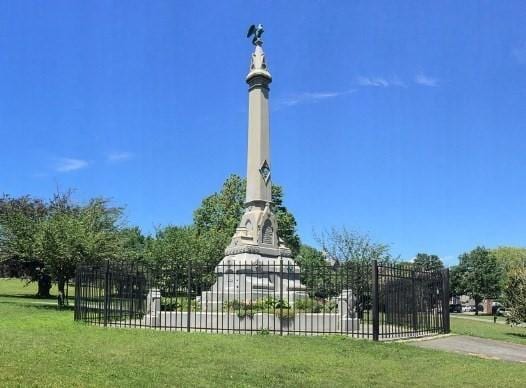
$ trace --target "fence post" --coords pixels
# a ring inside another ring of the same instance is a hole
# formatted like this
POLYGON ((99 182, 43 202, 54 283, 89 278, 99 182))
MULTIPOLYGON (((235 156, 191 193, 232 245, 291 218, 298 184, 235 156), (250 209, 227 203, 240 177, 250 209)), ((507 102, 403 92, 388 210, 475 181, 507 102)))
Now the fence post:
POLYGON ((283 314, 283 306, 284 302, 283 297, 283 260, 281 256, 280 257, 280 302, 279 300, 280 306, 280 321, 279 319, 280 325, 280 334, 282 337, 283 333, 283 321, 284 323, 283 314))
POLYGON ((443 327, 444 333, 450 333, 450 323, 449 300, 449 269, 447 268, 442 271, 442 290, 443 296, 442 301, 443 327))
POLYGON ((379 341, 379 298, 378 269, 378 265, 377 260, 373 260, 372 265, 372 303, 373 325, 373 341, 379 341))
POLYGON ((110 286, 109 282, 110 274, 109 265, 109 261, 106 261, 105 267, 104 284, 104 325, 106 328, 108 321, 109 316, 110 294, 110 286))
POLYGON ((80 320, 82 319, 80 315, 80 265, 77 265, 75 275, 75 292, 74 313, 74 320, 80 320))
POLYGON ((418 329, 417 303, 416 296, 416 286, 415 271, 413 268, 411 271, 411 298, 412 324, 413 332, 416 333, 418 329))
POLYGON ((191 318, 190 320, 191 314, 191 272, 190 261, 187 265, 187 332, 190 332, 190 328, 191 318))

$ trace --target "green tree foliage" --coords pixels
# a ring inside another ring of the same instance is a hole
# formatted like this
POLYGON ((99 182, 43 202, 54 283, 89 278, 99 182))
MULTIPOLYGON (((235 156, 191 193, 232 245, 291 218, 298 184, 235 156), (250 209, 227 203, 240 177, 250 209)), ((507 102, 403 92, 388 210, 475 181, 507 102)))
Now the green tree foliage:
POLYGON ((509 271, 504 293, 505 295, 505 301, 509 314, 507 317, 507 322, 518 324, 526 322, 526 267, 517 266, 509 271))
POLYGON ((517 268, 526 268, 526 248, 518 247, 506 247, 502 246, 492 250, 492 251, 503 270, 504 282, 507 280, 507 274, 511 271, 517 268))
POLYGON ((140 228, 136 227, 126 227, 118 230, 118 238, 121 246, 120 253, 121 259, 128 260, 136 262, 141 261, 145 258, 147 248, 153 239, 149 236, 147 237, 142 234, 140 228))
POLYGON ((295 261, 302 269, 305 268, 317 267, 322 265, 326 265, 327 263, 325 259, 325 256, 322 251, 319 250, 308 245, 302 244, 299 250, 299 254, 295 257, 295 261))
POLYGON ((214 268, 223 255, 221 248, 222 240, 214 240, 214 238, 222 238, 218 234, 208 231, 199 234, 196 227, 192 225, 183 227, 169 226, 158 230, 155 237, 147 244, 146 253, 146 260, 150 268, 154 269, 156 274, 163 277, 158 279, 163 295, 177 296, 176 287, 186 287, 188 266, 190 263, 191 279, 191 289, 198 294, 204 289, 208 289, 215 281, 214 268))
POLYGON ((418 253, 415 258, 413 262, 413 266, 416 270, 423 271, 431 271, 443 269, 444 267, 443 263, 437 255, 430 255, 423 253, 418 253))
POLYGON ((59 291, 64 292, 65 282, 73 277, 77 263, 97 263, 107 259, 124 258, 123 253, 130 252, 141 239, 140 230, 123 230, 121 226, 122 209, 110 206, 109 201, 99 198, 92 199, 85 205, 74 203, 70 192, 63 194, 57 194, 48 202, 26 196, 18 198, 4 196, 0 201, 0 259, 32 264, 33 272, 29 273, 31 280, 39 280, 39 296, 48 296, 51 285, 50 276, 58 282, 59 291))
POLYGON ((455 280, 454 286, 458 294, 465 294, 473 298, 477 306, 484 298, 495 298, 499 296, 502 285, 502 271, 493 252, 483 247, 478 247, 468 253, 462 254, 459 258, 459 265, 452 271, 455 280))
POLYGON ((450 296, 459 296, 463 294, 464 290, 462 282, 463 278, 463 273, 459 267, 458 265, 450 268, 449 279, 449 286, 450 296))
POLYGON ((0 200, 0 260, 14 259, 24 261, 31 261, 35 259, 35 238, 40 222, 46 215, 48 210, 46 204, 41 200, 26 196, 15 198, 5 195, 0 200))
POLYGON ((331 291, 334 287, 335 269, 326 261, 324 253, 310 246, 301 244, 299 254, 295 257, 295 261, 301 270, 301 280, 302 284, 306 285, 313 295, 317 297, 324 298, 331 295, 331 291))
POLYGON ((197 244, 198 239, 196 229, 191 226, 181 227, 173 226, 169 226, 157 231, 155 237, 148 246, 146 258, 154 268, 161 270, 181 269, 187 261, 197 261, 196 255, 198 251, 197 244))
POLYGON ((246 181, 237 175, 231 175, 225 181, 220 191, 213 194, 205 198, 202 202, 200 207, 194 211, 194 223, 199 233, 210 230, 224 231, 230 237, 233 235, 243 213, 244 207, 245 191, 246 181))
POLYGON ((372 272, 372 261, 376 260, 381 263, 392 262, 393 259, 389 252, 389 247, 384 244, 374 242, 368 235, 353 231, 350 231, 345 228, 338 229, 334 228, 318 237, 318 241, 325 253, 326 259, 328 263, 333 263, 333 269, 329 271, 327 265, 322 273, 323 277, 319 281, 323 284, 328 296, 334 296, 338 294, 342 288, 348 288, 352 289, 354 294, 362 296, 357 303, 356 312, 361 319, 364 311, 370 307, 370 300, 368 292, 371 286, 372 272))
POLYGON ((48 209, 44 201, 28 196, 24 196, 17 198, 13 198, 5 194, 0 200, 0 262, 8 263, 12 266, 16 266, 18 270, 16 272, 18 276, 28 276, 31 281, 38 281, 38 289, 37 296, 42 297, 50 297, 51 277, 41 261, 36 254, 36 236, 41 222, 47 214, 48 209))
MULTIPOLYGON (((238 225, 244 210, 246 180, 236 175, 231 175, 224 183, 221 190, 204 199, 200 207, 194 211, 194 224, 200 236, 206 236, 220 245, 218 251, 221 254, 217 257, 222 257, 223 251, 229 243, 238 225)), ((294 217, 283 204, 283 191, 281 187, 277 185, 272 185, 272 192, 273 210, 275 214, 278 226, 278 236, 284 240, 286 245, 291 249, 294 256, 299 252, 300 240, 296 232, 296 221, 294 217)))
POLYGON ((114 260, 120 258, 121 246, 119 238, 119 224, 122 214, 122 209, 110 206, 107 200, 98 198, 90 200, 85 206, 74 203, 69 193, 65 195, 57 195, 50 203, 46 217, 41 222, 36 237, 36 253, 57 281, 59 292, 64 292, 65 282, 74 276, 76 266, 80 263, 99 263, 105 260, 114 260))
POLYGON ((370 263, 374 260, 381 262, 391 262, 393 259, 389 252, 389 246, 384 244, 373 242, 368 235, 359 233, 354 231, 350 231, 345 228, 338 229, 334 228, 328 232, 324 232, 318 239, 318 241, 330 259, 333 259, 340 263, 348 262, 361 263, 370 263))
POLYGON ((275 214, 278 227, 278 236, 284 240, 286 246, 291 249, 293 256, 295 256, 299 253, 300 245, 300 239, 296 231, 297 224, 295 218, 283 204, 283 199, 284 195, 282 187, 278 185, 272 185, 272 197, 274 214, 275 214))

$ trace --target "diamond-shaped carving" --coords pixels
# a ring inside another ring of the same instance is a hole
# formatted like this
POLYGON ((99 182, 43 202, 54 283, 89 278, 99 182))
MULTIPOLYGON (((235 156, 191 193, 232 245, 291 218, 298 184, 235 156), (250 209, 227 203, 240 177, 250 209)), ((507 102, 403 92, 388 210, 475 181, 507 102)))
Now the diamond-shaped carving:
POLYGON ((270 177, 270 168, 266 160, 265 160, 260 169, 260 172, 266 184, 269 181, 270 177))

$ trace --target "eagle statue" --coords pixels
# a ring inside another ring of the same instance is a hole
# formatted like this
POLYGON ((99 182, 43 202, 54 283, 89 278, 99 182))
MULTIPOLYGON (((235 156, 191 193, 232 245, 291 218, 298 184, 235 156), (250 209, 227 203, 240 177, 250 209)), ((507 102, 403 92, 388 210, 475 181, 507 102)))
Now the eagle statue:
POLYGON ((261 37, 264 31, 263 26, 262 24, 258 24, 257 26, 253 24, 253 25, 250 26, 247 34, 247 38, 253 36, 252 43, 255 45, 262 45, 263 41, 262 41, 261 37))

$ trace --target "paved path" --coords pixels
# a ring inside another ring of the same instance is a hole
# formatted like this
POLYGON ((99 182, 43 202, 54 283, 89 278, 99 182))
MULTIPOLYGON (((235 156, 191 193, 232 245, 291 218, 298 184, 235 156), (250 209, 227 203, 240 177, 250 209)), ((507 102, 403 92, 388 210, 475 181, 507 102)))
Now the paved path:
MULTIPOLYGON (((462 319, 476 321, 494 324, 493 319, 490 319, 478 318, 474 315, 466 316, 459 315, 455 315, 451 314, 450 317, 456 319, 462 319)), ((496 323, 499 324, 506 324, 506 321, 502 320, 497 320, 496 323)))
POLYGON ((517 344, 475 337, 456 335, 427 340, 411 342, 413 344, 420 347, 463 353, 489 359, 494 359, 526 363, 526 346, 517 344))

